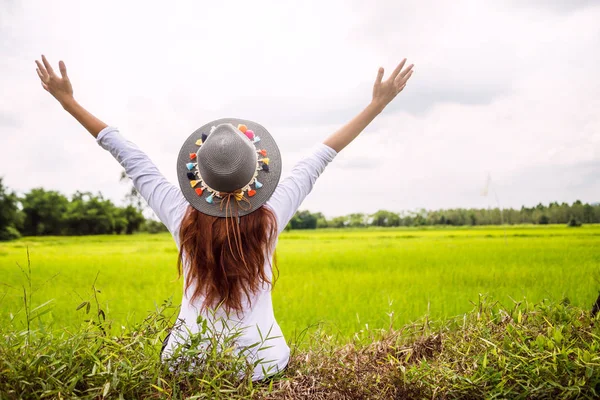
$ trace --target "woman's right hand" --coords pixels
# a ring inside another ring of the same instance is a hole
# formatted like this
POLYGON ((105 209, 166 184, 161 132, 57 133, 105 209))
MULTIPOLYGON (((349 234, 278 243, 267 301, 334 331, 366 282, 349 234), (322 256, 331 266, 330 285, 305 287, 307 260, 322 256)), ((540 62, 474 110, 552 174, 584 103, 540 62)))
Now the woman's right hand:
POLYGON ((36 60, 37 67, 37 73, 41 81, 42 87, 58 100, 65 110, 68 112, 90 132, 95 139, 98 135, 107 125, 89 112, 74 100, 73 93, 73 89, 70 81, 67 75, 66 67, 63 61, 59 62, 60 77, 56 75, 50 64, 44 55, 42 55, 42 62, 36 60))
POLYGON ((403 90, 412 74, 412 64, 405 68, 406 59, 404 59, 397 67, 386 81, 382 81, 384 70, 380 67, 373 89, 373 99, 369 105, 349 122, 325 139, 324 144, 339 152, 343 149, 358 136, 387 105, 403 90))
POLYGON ((37 68, 37 73, 41 81, 42 87, 58 100, 61 104, 64 107, 73 100, 73 88, 67 74, 65 63, 62 61, 59 62, 60 77, 56 75, 50 64, 44 55, 42 55, 42 62, 36 60, 37 68))
POLYGON ((383 81, 382 80, 384 73, 384 68, 380 66, 373 90, 373 96, 372 103, 378 108, 382 110, 404 89, 408 80, 411 76, 413 72, 413 63, 404 68, 407 59, 403 59, 387 80, 383 81))

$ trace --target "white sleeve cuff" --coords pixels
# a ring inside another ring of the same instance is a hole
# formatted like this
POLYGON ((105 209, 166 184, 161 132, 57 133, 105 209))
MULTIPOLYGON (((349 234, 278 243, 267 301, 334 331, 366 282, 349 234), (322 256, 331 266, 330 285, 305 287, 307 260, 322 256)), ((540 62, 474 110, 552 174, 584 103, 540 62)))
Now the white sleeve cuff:
POLYGON ((318 154, 324 156, 325 159, 328 163, 332 161, 338 153, 332 148, 327 145, 323 143, 319 143, 313 147, 313 154, 318 154))
POLYGON ((115 127, 111 126, 107 126, 99 132, 96 138, 96 140, 100 145, 101 140, 109 133, 114 131, 118 131, 119 130, 115 127))

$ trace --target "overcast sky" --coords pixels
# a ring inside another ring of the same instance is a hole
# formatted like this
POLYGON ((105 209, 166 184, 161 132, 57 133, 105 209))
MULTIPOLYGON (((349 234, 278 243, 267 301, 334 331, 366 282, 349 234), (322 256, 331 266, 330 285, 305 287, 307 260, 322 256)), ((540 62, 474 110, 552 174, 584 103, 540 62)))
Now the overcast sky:
POLYGON ((176 183, 175 160, 181 144, 190 133, 210 120, 231 116, 255 120, 265 126, 275 137, 283 153, 284 176, 304 152, 368 105, 377 68, 382 65, 388 73, 405 56, 415 65, 415 73, 402 94, 329 166, 302 207, 332 216, 355 212, 372 212, 382 208, 396 211, 420 208, 495 207, 495 196, 481 196, 488 174, 502 206, 532 205, 554 201, 600 201, 600 1, 429 1, 232 1, 222 2, 44 1, 0 0, 0 174, 8 186, 20 192, 39 186, 71 195, 75 190, 98 191, 120 204, 128 186, 119 182, 121 166, 40 87, 33 62, 43 52, 55 66, 60 58, 66 62, 78 101, 105 122, 119 127, 122 133, 148 153, 168 179, 176 183))

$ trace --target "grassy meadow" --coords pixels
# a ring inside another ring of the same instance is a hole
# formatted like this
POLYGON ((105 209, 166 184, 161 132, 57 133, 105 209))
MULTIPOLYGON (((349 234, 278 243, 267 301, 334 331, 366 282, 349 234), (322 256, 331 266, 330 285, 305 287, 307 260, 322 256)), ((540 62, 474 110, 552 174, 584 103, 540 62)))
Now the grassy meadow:
MULTIPOLYGON (((287 338, 292 340, 306 328, 318 324, 341 339, 347 339, 360 329, 388 327, 393 312, 394 325, 401 325, 427 315, 436 320, 461 314, 472 309, 481 293, 510 308, 513 300, 535 302, 547 298, 558 302, 567 297, 573 305, 590 308, 600 289, 600 225, 577 228, 558 226, 536 226, 457 228, 425 228, 295 231, 287 232, 280 237, 277 251, 280 276, 273 293, 276 316, 287 338)), ((159 303, 170 297, 178 305, 183 284, 176 271, 177 250, 169 234, 140 234, 131 236, 31 237, 0 244, 0 323, 6 322, 13 314, 18 321, 23 315, 23 286, 27 282, 20 268, 27 269, 27 248, 30 255, 34 307, 53 298, 53 310, 41 318, 56 328, 78 326, 86 317, 83 310, 76 311, 77 306, 92 295, 91 287, 97 276, 98 299, 116 328, 138 322, 159 303)))

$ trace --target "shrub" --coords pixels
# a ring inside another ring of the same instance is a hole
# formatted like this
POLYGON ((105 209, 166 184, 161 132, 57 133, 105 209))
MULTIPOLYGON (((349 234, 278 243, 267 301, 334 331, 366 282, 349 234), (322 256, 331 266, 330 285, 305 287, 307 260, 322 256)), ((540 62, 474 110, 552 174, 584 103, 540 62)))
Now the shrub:
POLYGON ((544 225, 549 224, 549 217, 544 214, 542 214, 538 219, 538 224, 544 225))
POLYGON ((573 216, 571 216, 567 225, 569 227, 581 227, 582 225, 582 224, 578 219, 573 216))
POLYGON ((11 226, 8 226, 1 230, 0 231, 0 241, 5 241, 17 239, 21 237, 21 235, 18 230, 11 226))
POLYGON ((147 219, 142 226, 142 230, 147 232, 153 234, 164 232, 168 232, 168 230, 164 224, 162 222, 153 220, 151 219, 147 219))

